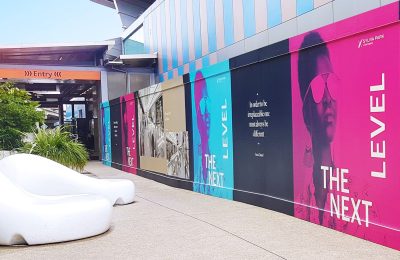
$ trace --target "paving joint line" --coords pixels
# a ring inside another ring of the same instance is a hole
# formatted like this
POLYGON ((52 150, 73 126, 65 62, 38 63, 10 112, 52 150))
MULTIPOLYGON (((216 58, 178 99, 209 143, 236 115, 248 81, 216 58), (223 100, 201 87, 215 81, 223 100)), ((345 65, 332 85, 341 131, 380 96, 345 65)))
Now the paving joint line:
POLYGON ((284 257, 265 248, 242 237, 231 232, 216 225, 196 217, 186 213, 180 211, 169 207, 162 204, 143 197, 136 195, 138 197, 149 202, 153 203, 170 210, 199 221, 214 227, 239 239, 261 249, 282 259, 287 260, 287 258, 284 258, 284 257))

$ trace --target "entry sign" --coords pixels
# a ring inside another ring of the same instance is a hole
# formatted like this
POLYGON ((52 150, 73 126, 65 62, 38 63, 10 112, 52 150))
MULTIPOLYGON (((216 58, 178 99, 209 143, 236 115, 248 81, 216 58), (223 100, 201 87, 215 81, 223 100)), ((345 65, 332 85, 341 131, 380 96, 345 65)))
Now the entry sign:
POLYGON ((100 71, 81 71, 59 70, 39 70, 9 69, 0 69, 0 78, 15 79, 49 79, 72 80, 100 80, 100 71))

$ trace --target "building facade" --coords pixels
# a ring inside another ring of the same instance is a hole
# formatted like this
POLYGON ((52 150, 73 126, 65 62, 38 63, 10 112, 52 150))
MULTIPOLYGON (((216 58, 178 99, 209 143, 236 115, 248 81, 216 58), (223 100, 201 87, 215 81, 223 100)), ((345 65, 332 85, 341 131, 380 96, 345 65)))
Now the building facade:
MULTIPOLYGON (((400 207, 395 203, 400 197, 400 166, 396 151, 400 144, 397 134, 400 127, 400 119, 395 113, 400 109, 399 42, 399 1, 369 1, 248 0, 160 0, 152 3, 122 34, 121 54, 119 59, 109 62, 109 72, 123 78, 102 87, 102 105, 102 154, 104 164, 174 186, 209 195, 257 205, 394 248, 400 249, 400 207), (149 59, 155 61, 142 68, 131 65, 149 59)), ((117 10, 119 2, 129 2, 133 5, 135 1, 113 1, 117 10)))
POLYGON ((159 81, 162 82, 201 68, 280 41, 326 25, 331 24, 356 15, 396 1, 367 0, 361 3, 357 1, 335 0, 208 0, 161 0, 153 3, 122 35, 124 54, 149 53, 157 53, 159 81))

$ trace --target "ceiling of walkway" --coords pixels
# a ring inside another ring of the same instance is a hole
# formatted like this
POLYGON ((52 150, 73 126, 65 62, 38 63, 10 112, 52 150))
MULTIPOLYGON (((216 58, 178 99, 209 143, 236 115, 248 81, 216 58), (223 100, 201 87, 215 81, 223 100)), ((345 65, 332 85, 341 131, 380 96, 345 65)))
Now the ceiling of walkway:
POLYGON ((110 42, 77 44, 72 44, 36 45, 12 46, 0 46, 0 64, 12 64, 16 65, 21 64, 28 65, 26 64, 45 65, 70 66, 96 66, 99 61, 103 56, 104 52, 115 42, 110 42))
POLYGON ((96 84, 91 82, 71 83, 64 83, 60 84, 50 83, 33 83, 29 84, 20 82, 15 84, 20 88, 24 89, 30 92, 32 96, 32 100, 39 101, 42 107, 58 107, 58 105, 71 102, 81 102, 88 101, 96 90, 96 84))
MULTIPOLYGON (((45 66, 40 68, 53 69, 61 68, 76 67, 96 67, 102 58, 104 53, 114 44, 114 41, 73 44, 51 44, 11 46, 0 46, 0 66, 4 66, 5 69, 9 68, 14 65, 24 65, 23 69, 29 69, 33 67, 44 65, 45 66)), ((42 107, 56 107, 60 104, 69 102, 74 98, 79 97, 84 101, 89 93, 90 95, 95 88, 99 81, 91 80, 70 80, 48 79, 13 79, 1 78, 0 82, 13 81, 20 88, 25 89, 32 94, 32 99, 41 103, 42 107)), ((13 68, 21 68, 18 66, 12 67, 13 68)))

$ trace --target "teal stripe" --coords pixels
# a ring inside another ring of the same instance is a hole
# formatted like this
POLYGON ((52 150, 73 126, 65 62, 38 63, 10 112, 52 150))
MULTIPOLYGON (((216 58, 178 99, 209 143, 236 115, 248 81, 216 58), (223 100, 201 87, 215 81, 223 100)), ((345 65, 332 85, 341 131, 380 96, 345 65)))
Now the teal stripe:
POLYGON ((267 14, 268 20, 268 28, 270 28, 279 24, 282 22, 282 18, 281 1, 279 0, 268 0, 267 4, 267 8, 268 16, 267 14))
POLYGON ((195 61, 191 61, 193 62, 190 62, 189 66, 189 70, 191 73, 196 71, 196 66, 195 61))
POLYGON ((234 32, 233 23, 234 25, 233 16, 233 7, 232 0, 223 0, 224 21, 224 35, 225 47, 234 43, 234 32))
POLYGON ((255 5, 254 0, 243 0, 243 10, 244 28, 245 38, 249 37, 255 34, 256 25, 255 24, 255 5))
POLYGON ((195 57, 196 59, 201 57, 202 55, 202 46, 201 31, 200 4, 199 0, 193 0, 193 18, 194 26, 195 46, 195 57))
POLYGON ((154 52, 157 52, 158 50, 158 39, 157 22, 157 18, 155 14, 153 12, 152 19, 152 25, 153 41, 153 48, 154 52))
POLYGON ((161 22, 161 30, 162 48, 162 71, 160 72, 164 72, 169 69, 168 68, 167 50, 166 35, 166 23, 165 6, 165 2, 164 2, 158 7, 160 8, 161 22))
POLYGON ((217 48, 216 31, 216 26, 215 7, 215 0, 207 0, 207 15, 208 35, 209 53, 215 52, 217 48))
POLYGON ((202 63, 202 68, 208 67, 209 65, 209 56, 205 56, 204 58, 203 56, 202 63))
POLYGON ((297 15, 301 15, 307 12, 312 10, 314 6, 314 1, 312 0, 297 0, 297 9, 296 11, 297 15))
POLYGON ((172 67, 175 68, 178 66, 177 44, 176 25, 175 3, 175 1, 173 0, 171 0, 169 8, 170 8, 170 16, 171 22, 170 20, 171 26, 170 25, 171 38, 172 58, 172 67))
POLYGON ((184 74, 184 67, 182 66, 180 67, 178 67, 178 75, 181 76, 184 74))
POLYGON ((182 47, 183 59, 183 63, 185 64, 189 62, 189 51, 188 34, 188 30, 187 11, 187 1, 185 0, 180 0, 181 2, 181 11, 180 9, 181 15, 181 21, 182 41, 182 47))

